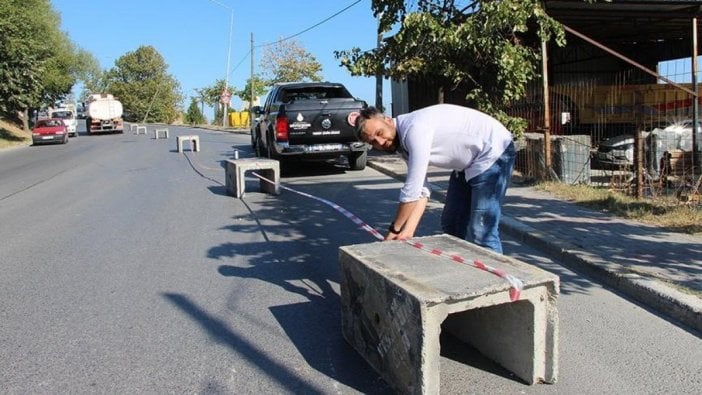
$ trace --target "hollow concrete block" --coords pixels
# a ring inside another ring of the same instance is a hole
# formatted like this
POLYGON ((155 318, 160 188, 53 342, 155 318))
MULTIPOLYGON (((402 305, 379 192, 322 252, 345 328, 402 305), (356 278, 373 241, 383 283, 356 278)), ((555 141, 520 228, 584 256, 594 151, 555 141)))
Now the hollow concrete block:
POLYGON ((153 131, 154 135, 154 139, 159 139, 162 134, 164 138, 167 139, 169 138, 169 129, 167 128, 155 128, 153 131))
POLYGON ((279 187, 280 183, 280 171, 279 162, 276 160, 260 158, 241 158, 243 159, 226 160, 225 175, 226 181, 225 183, 227 194, 239 198, 243 197, 245 192, 245 173, 248 171, 255 171, 262 177, 268 180, 259 179, 259 185, 262 192, 278 195, 280 191, 279 187))
POLYGON ((184 135, 176 137, 177 145, 177 152, 182 153, 184 148, 183 147, 185 141, 189 141, 191 144, 191 151, 198 152, 200 151, 200 141, 198 135, 184 135))
POLYGON ((552 383, 556 381, 558 370, 558 318, 556 302, 559 291, 559 280, 557 276, 522 262, 493 252, 449 235, 438 235, 413 239, 439 251, 465 258, 470 264, 459 264, 444 256, 438 256, 416 248, 403 241, 396 241, 344 246, 340 248, 342 331, 344 337, 387 382, 401 393, 437 394, 440 388, 440 332, 445 329, 530 384, 541 382, 552 383), (519 300, 512 302, 509 297, 510 284, 503 278, 472 266, 474 259, 521 279, 525 285, 519 300))

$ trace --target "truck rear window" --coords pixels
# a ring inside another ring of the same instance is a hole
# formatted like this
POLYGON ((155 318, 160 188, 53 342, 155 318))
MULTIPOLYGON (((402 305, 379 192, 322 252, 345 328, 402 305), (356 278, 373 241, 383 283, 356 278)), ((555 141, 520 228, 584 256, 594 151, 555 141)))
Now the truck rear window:
POLYGON ((349 92, 344 87, 304 87, 306 88, 286 89, 281 91, 281 102, 287 103, 300 100, 314 100, 338 98, 353 98, 349 92))
POLYGON ((36 127, 56 127, 61 126, 63 125, 62 121, 58 120, 39 120, 36 125, 36 127))
POLYGON ((71 111, 55 111, 51 113, 51 116, 55 118, 68 119, 74 118, 73 117, 73 115, 71 111))

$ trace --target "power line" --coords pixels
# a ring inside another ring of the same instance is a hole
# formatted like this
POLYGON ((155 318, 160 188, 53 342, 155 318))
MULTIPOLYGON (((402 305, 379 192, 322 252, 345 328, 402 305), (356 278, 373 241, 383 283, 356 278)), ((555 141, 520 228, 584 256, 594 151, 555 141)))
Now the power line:
MULTIPOLYGON (((273 42, 257 45, 253 48, 259 48, 274 45, 291 39, 307 32, 319 26, 346 11, 355 5, 361 2, 363 0, 357 0, 341 10, 319 22, 297 33, 279 40, 273 42)), ((231 70, 232 74, 250 55, 248 52, 231 70)), ((212 1, 217 1, 215 0, 209 0, 212 1)))
POLYGON ((250 55, 247 51, 247 53, 231 70, 231 72, 233 72, 248 58, 249 58, 250 55))
POLYGON ((328 21, 344 12, 363 0, 357 0, 343 9, 332 15, 312 26, 297 33, 279 40, 272 42, 255 46, 255 48, 258 48, 277 44, 288 40, 298 36, 328 21))
POLYGON ((219 5, 223 7, 233 11, 233 8, 217 0, 210 0, 210 1, 219 5))

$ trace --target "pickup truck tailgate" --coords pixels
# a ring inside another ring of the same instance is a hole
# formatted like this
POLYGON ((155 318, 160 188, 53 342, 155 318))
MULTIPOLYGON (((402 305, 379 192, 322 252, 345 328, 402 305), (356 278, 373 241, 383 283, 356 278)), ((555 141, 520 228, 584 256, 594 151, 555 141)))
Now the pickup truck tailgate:
POLYGON ((358 101, 342 99, 332 99, 328 100, 315 100, 301 101, 289 104, 286 109, 288 120, 290 145, 303 144, 323 144, 328 142, 341 143, 355 141, 353 127, 348 123, 349 114, 360 110, 358 101))

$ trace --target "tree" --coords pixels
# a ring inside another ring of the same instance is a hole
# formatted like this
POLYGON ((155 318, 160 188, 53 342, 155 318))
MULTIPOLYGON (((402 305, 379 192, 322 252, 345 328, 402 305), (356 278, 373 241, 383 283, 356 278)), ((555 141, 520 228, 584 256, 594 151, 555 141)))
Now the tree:
POLYGON ((46 38, 53 43, 50 44, 54 50, 52 56, 48 57, 44 63, 44 67, 40 73, 43 89, 41 93, 41 101, 44 103, 53 103, 61 99, 70 92, 73 86, 76 82, 80 67, 77 61, 77 50, 67 36, 57 34, 46 38))
POLYGON ((49 0, 4 0, 0 4, 0 70, 0 116, 23 122, 25 130, 28 126, 28 108, 52 105, 56 101, 67 97, 76 81, 87 73, 97 62, 91 54, 76 47, 64 32, 60 31, 60 16, 53 10, 49 0))
POLYGON ((198 106, 197 100, 195 97, 191 97, 191 102, 189 106, 185 115, 185 123, 192 125, 196 125, 205 124, 206 122, 205 118, 198 106))
MULTIPOLYGON (((217 79, 213 85, 196 90, 196 91, 205 103, 215 108, 215 115, 212 123, 216 125, 221 125, 223 108, 220 104, 220 98, 225 86, 225 81, 222 79, 217 79)), ((230 92, 234 92, 237 90, 233 87, 228 85, 227 90, 230 92)))
POLYGON ((268 91, 271 84, 270 82, 265 80, 258 75, 253 75, 254 87, 254 99, 251 98, 251 78, 247 79, 245 87, 241 90, 234 92, 242 101, 249 103, 249 107, 259 98, 265 94, 268 91))
POLYGON ((116 60, 115 66, 106 73, 106 93, 110 93, 119 98, 128 114, 127 119, 137 120, 147 122, 160 122, 171 123, 177 118, 182 97, 178 81, 167 72, 167 65, 162 57, 153 46, 142 46, 133 52, 129 52, 116 60))
POLYGON ((204 107, 205 103, 209 103, 206 96, 207 92, 205 92, 205 88, 196 89, 198 88, 194 89, 194 90, 196 94, 196 100, 200 102, 200 110, 204 117, 204 107))
POLYGON ((385 77, 400 79, 416 77, 431 81, 441 90, 462 87, 468 91, 466 98, 471 105, 495 116, 502 121, 512 130, 519 132, 525 128, 526 122, 522 119, 510 117, 503 111, 509 102, 524 96, 527 83, 539 76, 540 41, 554 38, 560 46, 565 42, 564 33, 559 24, 545 13, 540 0, 476 0, 465 6, 451 0, 427 0, 414 3, 417 10, 410 12, 407 2, 400 0, 372 0, 373 15, 380 16, 380 30, 387 31, 399 24, 397 33, 386 39, 379 48, 365 52, 357 48, 335 52, 335 56, 352 75, 374 76, 379 69, 385 77))
POLYGON ((15 120, 21 119, 17 116, 38 103, 42 91, 41 80, 41 73, 44 61, 51 53, 50 48, 39 39, 49 32, 49 19, 56 16, 52 14, 47 0, 29 0, 27 1, 4 1, 0 3, 0 61, 0 115, 15 120))
POLYGON ((265 72, 264 77, 272 84, 279 82, 308 81, 322 81, 321 73, 322 69, 321 65, 312 54, 307 51, 296 40, 292 39, 290 40, 282 40, 266 47, 263 53, 261 63, 261 67, 265 72))
POLYGON ((83 89, 79 97, 79 102, 86 102, 89 94, 105 92, 107 85, 107 72, 101 69, 97 60, 89 53, 79 49, 77 56, 81 65, 81 69, 79 71, 77 76, 79 80, 83 82, 83 89))

